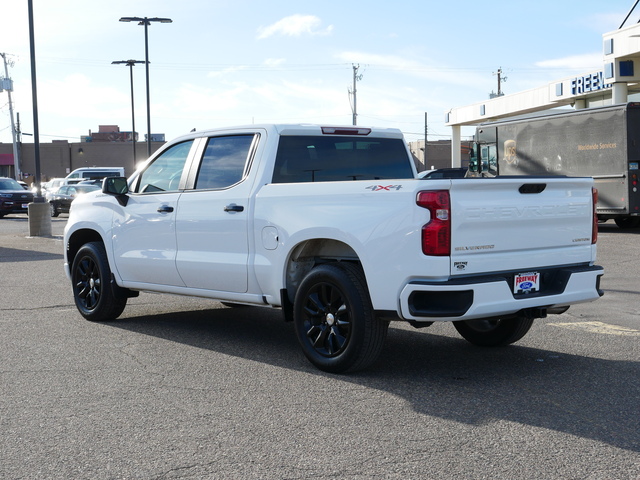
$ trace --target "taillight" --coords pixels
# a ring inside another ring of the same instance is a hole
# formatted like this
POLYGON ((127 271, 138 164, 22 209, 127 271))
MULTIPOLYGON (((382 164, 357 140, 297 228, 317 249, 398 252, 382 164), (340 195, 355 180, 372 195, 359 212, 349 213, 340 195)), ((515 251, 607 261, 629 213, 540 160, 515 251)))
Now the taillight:
POLYGON ((450 256, 451 234, 451 227, 450 196, 448 190, 438 190, 436 191, 423 191, 418 193, 416 202, 418 206, 429 210, 431 219, 427 224, 422 227, 422 250, 425 255, 436 256, 450 256))
POLYGON ((596 244, 597 240, 598 232, 598 220, 597 213, 598 191, 596 188, 592 187, 592 193, 593 203, 592 207, 593 211, 593 215, 592 238, 592 244, 596 244))

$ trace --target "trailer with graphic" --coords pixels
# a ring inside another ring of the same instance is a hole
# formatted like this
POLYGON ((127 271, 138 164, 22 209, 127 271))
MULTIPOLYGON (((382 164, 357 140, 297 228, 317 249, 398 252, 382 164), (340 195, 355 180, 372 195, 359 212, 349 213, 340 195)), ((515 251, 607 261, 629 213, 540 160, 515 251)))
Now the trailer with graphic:
POLYGON ((593 177, 599 195, 598 218, 602 221, 613 219, 621 228, 640 227, 640 193, 638 189, 638 166, 640 162, 640 103, 623 104, 487 123, 477 126, 474 149, 469 168, 469 176, 547 175, 584 176, 593 177))

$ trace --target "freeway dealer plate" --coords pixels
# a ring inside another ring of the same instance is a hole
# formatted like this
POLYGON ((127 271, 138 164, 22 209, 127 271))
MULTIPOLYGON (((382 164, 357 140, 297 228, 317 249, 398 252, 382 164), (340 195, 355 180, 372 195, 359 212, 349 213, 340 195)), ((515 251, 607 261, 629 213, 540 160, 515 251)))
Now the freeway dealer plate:
POLYGON ((515 275, 514 284, 514 293, 528 293, 538 291, 540 287, 540 276, 539 272, 528 272, 515 275))

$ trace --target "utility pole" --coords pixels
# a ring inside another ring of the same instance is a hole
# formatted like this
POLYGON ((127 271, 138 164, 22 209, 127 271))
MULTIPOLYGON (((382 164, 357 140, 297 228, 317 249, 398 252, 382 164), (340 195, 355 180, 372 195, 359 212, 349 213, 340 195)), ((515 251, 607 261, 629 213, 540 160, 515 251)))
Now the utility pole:
POLYGON ((427 147, 428 121, 428 116, 427 112, 425 112, 425 116, 424 135, 424 143, 423 160, 425 168, 427 168, 427 147))
MULTIPOLYGON (((20 124, 20 117, 19 112, 16 112, 16 141, 17 149, 16 147, 17 154, 17 158, 21 158, 22 156, 22 139, 21 135, 22 135, 20 124)), ((29 134, 24 134, 27 135, 31 135, 29 134)))
POLYGON ((352 109, 352 124, 357 126, 357 93, 356 82, 362 80, 363 76, 362 74, 358 75, 358 71, 360 67, 359 65, 352 64, 353 72, 353 90, 348 91, 353 98, 352 109))
MULTIPOLYGON (((7 90, 11 124, 13 148, 14 164, 14 174, 16 180, 21 180, 21 173, 19 153, 17 145, 16 130, 14 120, 12 101, 11 93, 13 89, 13 81, 9 78, 6 53, 0 53, 3 59, 5 74, 0 91, 3 89, 7 90)), ((10 61, 12 68, 14 62, 10 61)))
POLYGON ((503 72, 501 68, 500 66, 496 73, 493 74, 498 76, 497 77, 497 96, 502 96, 503 94, 502 90, 501 89, 501 84, 507 80, 507 77, 502 76, 503 72))

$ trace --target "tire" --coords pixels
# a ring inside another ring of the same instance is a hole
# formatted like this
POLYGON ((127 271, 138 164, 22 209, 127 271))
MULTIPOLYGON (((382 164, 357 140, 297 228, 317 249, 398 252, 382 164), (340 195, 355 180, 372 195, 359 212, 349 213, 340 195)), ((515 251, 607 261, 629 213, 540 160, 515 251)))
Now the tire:
POLYGON ((91 242, 82 246, 75 256, 71 270, 74 301, 81 315, 86 319, 92 321, 106 321, 116 319, 124 310, 128 297, 119 292, 119 288, 112 280, 111 272, 104 246, 101 242, 91 242))
POLYGON ((505 346, 514 343, 524 337, 531 327, 534 319, 525 317, 517 317, 509 319, 493 319, 461 321, 453 322, 455 328, 462 337, 474 345, 486 347, 494 347, 505 346))
POLYGON ((371 365, 378 357, 384 345, 389 323, 376 317, 374 313, 363 273, 359 267, 346 263, 333 263, 318 266, 312 269, 302 281, 295 295, 293 318, 297 337, 305 355, 311 363, 321 370, 333 373, 361 370, 371 365))
POLYGON ((59 213, 56 208, 54 204, 52 203, 50 203, 51 217, 58 217, 59 215, 59 213))
POLYGON ((629 228, 635 228, 639 226, 640 226, 640 217, 620 217, 622 218, 617 218, 614 220, 617 226, 624 229, 629 228))

